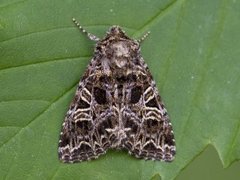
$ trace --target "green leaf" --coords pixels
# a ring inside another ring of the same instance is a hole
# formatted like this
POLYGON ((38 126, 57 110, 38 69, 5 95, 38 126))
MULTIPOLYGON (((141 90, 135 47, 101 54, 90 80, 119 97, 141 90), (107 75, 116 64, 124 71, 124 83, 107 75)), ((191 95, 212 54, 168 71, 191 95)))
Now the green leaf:
POLYGON ((101 1, 78 1, 74 0, 60 1, 55 0, 47 1, 1 0, 0 5, 0 163, 0 179, 130 179, 157 179, 161 178, 167 180, 175 178, 192 160, 210 144, 215 147, 225 168, 240 158, 240 90, 240 60, 239 22, 240 16, 240 2, 235 0, 201 0, 175 0, 101 1), (110 151, 105 155, 94 161, 74 164, 63 164, 58 161, 57 152, 58 140, 62 122, 79 80, 93 54, 94 44, 76 28, 71 21, 72 17, 77 18, 88 31, 101 37, 110 26, 116 24, 121 26, 132 38, 138 38, 150 29, 151 34, 142 44, 142 54, 156 81, 171 118, 174 129, 177 146, 176 159, 171 163, 146 161, 137 159, 129 155, 124 151, 110 151))

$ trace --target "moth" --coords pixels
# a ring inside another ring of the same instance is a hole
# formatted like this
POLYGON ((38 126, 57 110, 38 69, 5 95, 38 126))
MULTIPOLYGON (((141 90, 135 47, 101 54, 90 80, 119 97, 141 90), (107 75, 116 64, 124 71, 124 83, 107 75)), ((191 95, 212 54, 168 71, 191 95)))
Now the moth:
POLYGON ((60 136, 58 152, 60 160, 66 163, 80 162, 98 158, 100 155, 105 154, 108 149, 126 149, 131 154, 138 158, 142 158, 146 160, 160 160, 169 162, 173 160, 176 150, 174 136, 172 128, 167 111, 162 101, 150 71, 140 53, 140 43, 146 38, 149 33, 145 34, 140 40, 136 40, 129 38, 119 26, 112 26, 107 33, 105 37, 101 39, 83 29, 77 21, 73 18, 73 22, 78 26, 81 31, 87 35, 89 39, 97 42, 93 57, 78 85, 74 99, 71 103, 63 124, 60 136))

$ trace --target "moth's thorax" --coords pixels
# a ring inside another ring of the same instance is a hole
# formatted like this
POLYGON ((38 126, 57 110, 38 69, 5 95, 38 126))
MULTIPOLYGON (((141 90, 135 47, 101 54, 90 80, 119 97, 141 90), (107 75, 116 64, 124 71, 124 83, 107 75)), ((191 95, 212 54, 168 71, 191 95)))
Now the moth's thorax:
POLYGON ((133 40, 126 36, 124 32, 118 26, 115 26, 111 27, 105 38, 99 42, 96 48, 97 52, 104 60, 109 61, 104 63, 106 65, 107 63, 110 67, 119 68, 129 67, 129 61, 132 61, 132 58, 139 54, 139 44, 138 42, 133 40))
POLYGON ((118 42, 111 43, 109 48, 113 51, 108 53, 113 53, 113 55, 117 58, 126 58, 130 57, 130 52, 131 54, 130 48, 129 48, 127 43, 124 41, 116 41, 118 42))
POLYGON ((107 59, 109 60, 110 66, 114 66, 118 68, 123 68, 127 66, 132 60, 132 56, 136 54, 137 52, 137 47, 133 48, 133 46, 137 46, 135 44, 126 40, 118 40, 120 41, 116 41, 109 44, 106 51, 105 51, 107 59), (112 57, 113 58, 108 58, 108 57, 112 57))

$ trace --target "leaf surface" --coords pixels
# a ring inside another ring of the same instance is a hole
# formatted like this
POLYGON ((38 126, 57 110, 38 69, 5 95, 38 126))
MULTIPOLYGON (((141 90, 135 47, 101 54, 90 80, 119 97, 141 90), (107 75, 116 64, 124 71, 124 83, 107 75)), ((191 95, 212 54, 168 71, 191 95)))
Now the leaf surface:
POLYGON ((240 26, 240 2, 224 0, 203 1, 191 0, 175 0, 103 1, 78 1, 74 0, 62 1, 54 0, 50 1, 2 0, 0 4, 0 160, 0 179, 7 179, 26 178, 32 179, 147 179, 160 177, 167 180, 175 178, 184 167, 210 144, 215 147, 225 168, 240 158, 240 110, 240 70, 240 40, 239 30, 240 26), (129 155, 124 151, 111 151, 97 160, 75 164, 63 164, 58 161, 57 152, 58 140, 62 122, 79 80, 91 58, 94 48, 94 43, 81 34, 71 21, 72 16, 78 19, 88 31, 101 37, 112 24, 120 25, 130 37, 139 38, 147 31, 151 31, 150 35, 142 44, 142 54, 152 73, 169 112, 174 129, 177 146, 176 159, 171 163, 146 161, 137 159, 129 155))

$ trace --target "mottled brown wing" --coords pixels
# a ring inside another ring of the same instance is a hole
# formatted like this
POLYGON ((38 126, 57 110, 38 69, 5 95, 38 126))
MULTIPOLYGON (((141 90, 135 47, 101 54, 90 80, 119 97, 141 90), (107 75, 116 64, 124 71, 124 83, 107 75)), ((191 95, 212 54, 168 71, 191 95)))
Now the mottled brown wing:
POLYGON ((168 161, 173 161, 176 149, 175 146, 175 142, 171 124, 167 112, 161 99, 158 91, 150 73, 148 68, 141 58, 140 65, 137 69, 132 72, 137 76, 135 84, 130 87, 126 96, 128 102, 123 112, 123 121, 125 130, 127 137, 124 143, 124 147, 128 149, 129 153, 134 155, 139 158, 168 161))
POLYGON ((96 159, 99 155, 104 154, 111 145, 111 141, 117 138, 107 132, 108 129, 113 129, 117 123, 117 119, 114 113, 115 111, 109 102, 111 101, 111 96, 108 95, 103 81, 106 80, 102 77, 102 73, 100 61, 96 60, 92 60, 85 74, 79 84, 74 98, 70 106, 65 118, 60 136, 58 154, 59 152, 59 159, 64 162, 69 163, 78 162, 92 159, 96 159))

